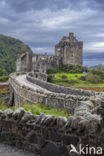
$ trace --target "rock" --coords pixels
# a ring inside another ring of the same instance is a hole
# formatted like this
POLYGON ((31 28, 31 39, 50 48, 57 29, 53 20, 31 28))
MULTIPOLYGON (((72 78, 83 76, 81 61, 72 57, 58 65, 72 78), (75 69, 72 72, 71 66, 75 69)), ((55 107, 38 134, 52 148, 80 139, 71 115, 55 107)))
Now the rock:
POLYGON ((90 101, 92 102, 95 107, 99 105, 101 105, 101 101, 102 101, 100 97, 93 96, 95 97, 90 97, 90 101))
POLYGON ((87 123, 88 125, 88 120, 85 119, 81 120, 78 124, 78 132, 81 132, 85 130, 87 123))
POLYGON ((1 118, 4 119, 7 117, 7 114, 3 112, 1 115, 1 118))
POLYGON ((0 112, 0 117, 2 115, 3 111, 1 109, 0 112))
POLYGON ((11 118, 13 114, 13 111, 9 109, 8 109, 4 111, 5 115, 9 118, 11 118))
POLYGON ((31 119, 32 114, 29 112, 25 112, 25 113, 21 119, 22 124, 23 123, 27 123, 26 122, 31 119))
POLYGON ((101 107, 104 108, 104 102, 101 102, 101 107))
POLYGON ((55 120, 55 116, 48 115, 50 116, 47 115, 46 119, 44 121, 44 126, 48 126, 52 125, 53 121, 55 120))
POLYGON ((84 116, 85 119, 90 120, 99 120, 100 122, 101 118, 100 115, 92 114, 89 112, 87 112, 84 116))
POLYGON ((66 124, 64 128, 66 129, 70 128, 70 127, 72 123, 75 118, 74 116, 70 116, 68 119, 66 124))
POLYGON ((42 115, 39 115, 36 121, 36 124, 41 124, 44 120, 46 117, 46 115, 44 114, 40 114, 42 115))
POLYGON ((67 122, 67 118, 65 117, 57 117, 57 127, 60 128, 64 127, 67 122))
POLYGON ((20 107, 21 108, 19 108, 13 112, 13 119, 16 120, 20 120, 24 114, 25 112, 25 110, 24 109, 20 107))
POLYGON ((76 129, 78 129, 78 125, 80 121, 84 119, 85 118, 78 116, 80 117, 76 117, 72 122, 70 126, 71 128, 75 130, 76 129))
POLYGON ((100 124, 99 120, 93 119, 91 120, 89 120, 86 125, 86 129, 87 133, 92 134, 96 133, 100 125, 100 124))

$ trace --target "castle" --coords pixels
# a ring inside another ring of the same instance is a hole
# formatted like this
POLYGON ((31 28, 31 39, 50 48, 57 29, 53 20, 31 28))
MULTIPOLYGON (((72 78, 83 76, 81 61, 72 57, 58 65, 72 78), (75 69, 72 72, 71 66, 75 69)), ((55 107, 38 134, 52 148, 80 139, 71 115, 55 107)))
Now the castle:
POLYGON ((73 33, 69 33, 69 36, 64 36, 61 41, 57 44, 55 46, 55 56, 50 56, 45 53, 44 55, 39 55, 41 54, 32 57, 28 52, 27 52, 20 54, 16 62, 16 71, 24 71, 28 72, 33 71, 38 71, 44 73, 46 73, 47 69, 52 68, 56 68, 56 67, 68 64, 78 65, 82 65, 83 55, 83 43, 82 41, 78 41, 75 37, 73 33))

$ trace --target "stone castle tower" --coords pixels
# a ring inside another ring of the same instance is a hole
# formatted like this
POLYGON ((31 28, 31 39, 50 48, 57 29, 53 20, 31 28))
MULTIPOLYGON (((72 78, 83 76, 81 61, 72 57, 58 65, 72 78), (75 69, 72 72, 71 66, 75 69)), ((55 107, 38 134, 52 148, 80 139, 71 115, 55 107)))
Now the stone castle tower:
POLYGON ((55 47, 55 56, 50 56, 46 54, 44 55, 37 55, 32 57, 28 52, 27 52, 20 54, 16 62, 16 71, 24 71, 28 72, 33 71, 37 71, 45 73, 47 72, 47 69, 52 68, 56 68, 56 67, 68 64, 78 65, 82 65, 83 53, 83 42, 81 41, 79 41, 75 38, 73 33, 69 33, 69 35, 67 38, 66 36, 62 38, 62 39, 55 47))
POLYGON ((69 33, 69 35, 67 38, 66 36, 62 38, 62 39, 55 47, 55 55, 59 57, 60 59, 61 57, 61 61, 63 65, 67 64, 82 65, 83 55, 83 42, 81 41, 79 41, 75 38, 73 33, 69 33))

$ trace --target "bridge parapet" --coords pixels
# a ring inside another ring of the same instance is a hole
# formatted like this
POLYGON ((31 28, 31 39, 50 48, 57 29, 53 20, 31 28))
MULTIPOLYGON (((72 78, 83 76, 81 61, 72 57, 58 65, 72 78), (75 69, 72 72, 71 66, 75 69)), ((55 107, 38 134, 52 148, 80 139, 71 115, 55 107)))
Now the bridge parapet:
POLYGON ((39 86, 52 92, 59 93, 68 94, 75 95, 86 96, 90 96, 99 95, 100 93, 92 91, 89 91, 81 89, 77 89, 69 87, 62 86, 54 84, 47 82, 47 75, 42 73, 27 73, 27 76, 26 77, 28 81, 39 86))
POLYGON ((38 79, 46 82, 47 80, 47 74, 38 72, 33 72, 26 74, 30 76, 30 77, 38 79))

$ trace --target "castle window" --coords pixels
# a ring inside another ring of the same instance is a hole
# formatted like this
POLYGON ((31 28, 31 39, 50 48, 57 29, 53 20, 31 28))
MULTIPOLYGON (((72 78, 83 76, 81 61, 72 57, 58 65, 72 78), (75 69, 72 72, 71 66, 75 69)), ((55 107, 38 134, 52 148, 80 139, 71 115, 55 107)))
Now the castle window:
POLYGON ((71 56, 73 57, 74 56, 74 52, 71 52, 71 56))
POLYGON ((57 51, 60 51, 62 49, 58 48, 57 47, 57 51))

